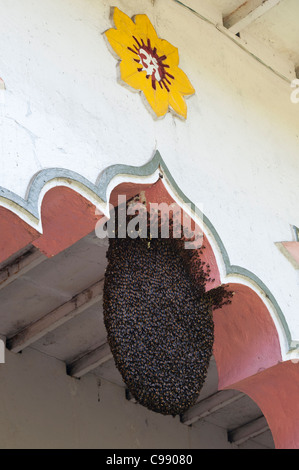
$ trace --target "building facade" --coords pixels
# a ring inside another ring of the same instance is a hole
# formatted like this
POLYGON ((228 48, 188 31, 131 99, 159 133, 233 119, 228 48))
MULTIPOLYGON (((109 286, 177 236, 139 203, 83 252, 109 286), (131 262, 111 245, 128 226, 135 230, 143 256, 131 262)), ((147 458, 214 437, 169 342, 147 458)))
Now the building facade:
POLYGON ((296 69, 299 64, 296 0, 266 1, 213 0, 114 0, 21 0, 2 1, 0 69, 1 82, 0 261, 1 336, 6 348, 0 371, 0 448, 60 447, 137 448, 299 448, 299 407, 297 400, 299 381, 299 300, 298 277, 299 255, 298 175, 299 97, 296 69), (217 285, 228 284, 234 292, 232 303, 214 312, 215 342, 208 377, 198 403, 185 414, 175 418, 154 413, 132 402, 114 364, 102 319, 102 294, 106 263, 106 242, 97 236, 96 227, 122 194, 129 198, 142 193, 147 203, 177 203, 199 226, 204 235, 205 256, 217 285))

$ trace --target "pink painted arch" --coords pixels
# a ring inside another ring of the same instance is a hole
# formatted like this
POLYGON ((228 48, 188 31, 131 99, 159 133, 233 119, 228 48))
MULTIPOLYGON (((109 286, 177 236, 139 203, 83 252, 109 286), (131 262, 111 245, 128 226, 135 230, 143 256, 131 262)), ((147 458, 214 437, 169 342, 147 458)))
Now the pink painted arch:
MULTIPOLYGON (((237 388, 249 395, 259 406, 267 419, 277 448, 299 448, 299 406, 297 400, 299 385, 299 366, 282 360, 279 336, 267 306, 253 288, 243 285, 240 278, 240 283, 231 283, 230 287, 235 293, 232 304, 224 307, 214 313, 215 333, 214 353, 219 377, 219 389, 237 388)), ((1 242, 0 253, 2 261, 11 256, 13 252, 32 243, 49 257, 54 256, 94 230, 95 225, 102 215, 97 215, 96 208, 90 201, 72 189, 60 185, 48 191, 42 201, 41 214, 43 230, 42 234, 33 229, 20 218, 7 209, 1 208, 0 213, 1 242), (18 235, 17 240, 13 237, 17 230, 18 235)), ((109 201, 115 203, 119 194, 127 194, 127 199, 143 191, 147 202, 173 202, 173 198, 167 190, 161 178, 155 184, 144 184, 123 183, 114 188, 109 201)), ((215 282, 213 287, 222 283, 216 256, 212 247, 214 243, 203 229, 204 243, 206 248, 204 252, 205 260, 210 264, 215 282)))

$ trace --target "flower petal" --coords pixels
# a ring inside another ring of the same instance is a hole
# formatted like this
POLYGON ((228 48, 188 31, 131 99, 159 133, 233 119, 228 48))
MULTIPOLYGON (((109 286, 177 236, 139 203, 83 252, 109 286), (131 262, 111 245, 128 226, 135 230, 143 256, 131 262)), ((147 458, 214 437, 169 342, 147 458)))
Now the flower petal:
POLYGON ((190 95, 196 92, 185 73, 178 67, 179 61, 178 49, 166 40, 159 38, 152 24, 146 15, 136 15, 135 22, 115 6, 113 17, 115 25, 117 29, 112 28, 105 32, 106 37, 113 49, 121 60, 120 65, 120 73, 122 81, 137 90, 142 91, 150 106, 158 117, 164 116, 167 113, 169 106, 180 116, 187 117, 187 107, 183 95, 190 95), (155 80, 142 69, 141 57, 139 55, 139 48, 146 45, 149 49, 146 50, 152 51, 160 65, 164 70, 160 81, 155 80))
POLYGON ((156 90, 153 89, 150 79, 145 79, 146 81, 142 88, 145 97, 153 110, 158 117, 162 117, 167 113, 169 105, 169 94, 164 88, 162 89, 156 82, 156 90))
POLYGON ((137 35, 138 33, 141 38, 143 38, 145 43, 147 43, 147 39, 151 39, 150 40, 152 44, 152 47, 154 47, 156 42, 157 42, 158 38, 157 34, 153 26, 148 17, 144 14, 140 14, 135 16, 136 29, 137 35))
POLYGON ((175 78, 173 82, 173 84, 180 93, 184 95, 191 95, 195 93, 195 90, 191 84, 187 76, 180 68, 177 67, 172 69, 172 73, 175 78))
POLYGON ((186 120, 187 116, 187 106, 185 101, 181 94, 176 90, 172 88, 171 91, 169 99, 169 104, 174 111, 179 115, 184 117, 186 120))
POLYGON ((114 7, 113 18, 114 23, 115 25, 118 30, 128 34, 129 35, 133 35, 136 28, 136 26, 129 16, 125 14, 116 7, 114 7))
POLYGON ((159 56, 160 55, 166 55, 167 59, 165 61, 170 67, 174 66, 178 66, 179 62, 179 58, 178 49, 167 41, 168 40, 160 39, 159 38, 157 47, 159 56))
POLYGON ((121 31, 119 31, 113 28, 111 28, 105 32, 105 35, 113 49, 120 58, 125 58, 123 57, 130 53, 127 46, 128 42, 128 36, 121 31))
POLYGON ((142 91, 149 104, 157 116, 159 117, 163 116, 167 113, 169 104, 168 102, 169 98, 169 93, 165 89, 161 89, 159 85, 156 82, 156 90, 153 89, 151 79, 147 79, 145 71, 140 72, 137 70, 136 63, 132 65, 132 62, 127 60, 123 60, 120 64, 121 79, 127 84, 133 88, 137 90, 142 91))
POLYGON ((142 77, 145 81, 145 72, 141 72, 137 71, 138 65, 132 58, 126 58, 120 62, 120 69, 121 79, 125 82, 132 87, 136 89, 141 89, 143 82, 142 77))

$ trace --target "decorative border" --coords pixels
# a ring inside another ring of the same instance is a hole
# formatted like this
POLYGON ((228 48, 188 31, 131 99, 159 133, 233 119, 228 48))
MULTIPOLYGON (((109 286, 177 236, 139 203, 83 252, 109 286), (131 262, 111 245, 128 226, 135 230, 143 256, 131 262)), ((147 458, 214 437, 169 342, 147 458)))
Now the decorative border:
POLYGON ((7 189, 0 187, 0 205, 1 203, 1 198, 17 206, 19 210, 24 211, 39 223, 39 200, 44 187, 53 180, 59 180, 70 185, 78 184, 93 197, 95 196, 106 205, 108 202, 107 197, 108 187, 114 178, 119 176, 140 177, 147 177, 153 175, 158 169, 162 173, 171 188, 181 201, 189 206, 192 212, 200 216, 204 225, 211 234, 220 253, 224 264, 225 277, 237 276, 254 284, 262 293, 264 298, 272 305, 282 329, 284 336, 290 352, 294 351, 299 345, 292 340, 288 325, 282 311, 272 293, 262 281, 255 274, 248 270, 239 266, 230 264, 230 259, 222 241, 214 226, 210 221, 180 189, 171 174, 167 166, 157 150, 152 159, 147 163, 140 167, 118 164, 107 167, 100 175, 95 185, 77 173, 66 169, 58 168, 45 169, 37 173, 33 178, 29 187, 27 199, 24 199, 7 189))

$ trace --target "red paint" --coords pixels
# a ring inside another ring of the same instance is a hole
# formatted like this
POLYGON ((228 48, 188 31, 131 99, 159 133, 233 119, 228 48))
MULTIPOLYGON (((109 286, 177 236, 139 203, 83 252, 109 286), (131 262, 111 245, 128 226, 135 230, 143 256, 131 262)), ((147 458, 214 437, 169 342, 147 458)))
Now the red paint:
POLYGON ((247 377, 257 373, 274 365, 281 361, 281 355, 279 339, 274 323, 265 305, 260 298, 253 290, 246 286, 239 284, 231 284, 230 287, 235 293, 231 303, 214 312, 215 334, 214 354, 217 365, 219 380, 219 389, 227 387, 247 377))
MULTIPOLYGON (((217 264, 216 259, 211 246, 205 234, 203 234, 203 247, 204 245, 203 253, 201 256, 202 261, 209 265, 211 270, 210 278, 216 280, 212 283, 207 284, 207 289, 219 286, 221 283, 219 270, 217 264)), ((147 205, 148 211, 150 208, 150 203, 165 203, 169 205, 173 204, 175 202, 171 195, 167 191, 161 179, 158 182, 151 186, 145 191, 147 205)), ((199 228, 195 226, 195 222, 192 220, 191 226, 191 230, 197 230, 201 232, 199 228)))
POLYGON ((39 233, 15 214, 9 210, 3 207, 0 207, 0 262, 4 261, 12 255, 29 244, 35 239, 41 235, 39 233))
POLYGON ((121 183, 121 184, 115 187, 111 193, 109 201, 109 203, 113 205, 113 207, 117 207, 118 203, 118 196, 126 196, 126 200, 128 201, 138 194, 143 191, 147 191, 152 185, 146 184, 146 185, 131 183, 121 183))
POLYGON ((156 47, 152 48, 151 44, 150 39, 147 39, 147 44, 145 44, 143 39, 141 39, 141 44, 135 36, 132 36, 136 44, 133 44, 133 47, 127 47, 127 49, 140 59, 133 57, 133 59, 136 63, 141 65, 141 67, 135 66, 138 72, 146 71, 146 79, 151 78, 152 89, 156 90, 156 83, 157 81, 161 89, 165 88, 168 92, 170 91, 168 85, 171 85, 170 79, 174 80, 175 77, 166 71, 169 67, 169 65, 162 63, 168 58, 164 55, 162 56, 158 56, 156 47))
POLYGON ((146 194, 146 199, 148 211, 150 207, 149 204, 151 203, 155 203, 159 204, 161 203, 165 203, 169 205, 170 205, 176 202, 175 201, 172 197, 167 191, 163 183, 163 179, 159 179, 157 182, 147 187, 145 192, 146 194))
MULTIPOLYGON (((277 448, 299 448, 299 407, 297 398, 299 387, 299 364, 282 363, 278 334, 268 310, 258 295, 251 288, 238 284, 230 284, 235 293, 232 304, 214 312, 215 332, 214 354, 217 364, 219 379, 219 389, 228 388, 236 388, 249 395, 259 406, 267 418, 277 448)), ((41 235, 8 209, 0 208, 0 227, 1 231, 0 262, 31 242, 48 256, 52 256, 62 251, 93 231, 101 215, 96 214, 94 205, 70 188, 58 186, 49 190, 44 197, 41 212, 43 231, 41 235)), ((127 200, 144 190, 147 204, 151 202, 172 204, 174 200, 167 192, 161 180, 152 185, 144 185, 129 183, 119 185, 112 191, 110 201, 116 207, 118 194, 127 196, 127 200)), ((204 234, 204 243, 203 259, 210 264, 215 283, 207 287, 215 287, 220 284, 220 275, 212 247, 204 234)), ((297 244, 288 246, 295 257, 298 253, 298 241, 297 244)))
POLYGON ((245 393, 255 401, 263 412, 272 433, 276 449, 299 449, 299 427, 298 423, 299 415, 299 402, 298 398, 299 382, 299 363, 294 363, 288 361, 276 365, 267 369, 260 373, 249 377, 231 387, 245 393))
MULTIPOLYGON (((43 231, 42 236, 33 244, 38 248, 47 256, 50 257, 55 255, 72 245, 88 234, 95 230, 96 223, 102 216, 96 208, 96 206, 74 190, 69 187, 58 186, 49 190, 45 195, 42 202, 41 215, 43 231)), ((116 207, 118 202, 118 195, 126 195, 127 201, 142 190, 146 189, 149 185, 135 185, 131 183, 125 183, 118 186, 111 192, 110 203, 116 207)))
POLYGON ((299 242, 282 242, 282 244, 284 247, 295 261, 299 266, 299 242))
POLYGON ((48 257, 53 256, 70 246, 94 230, 96 222, 103 216, 95 213, 95 206, 82 196, 70 188, 58 186, 49 190, 45 195, 42 202, 41 215, 42 221, 43 235, 33 244, 48 257))

